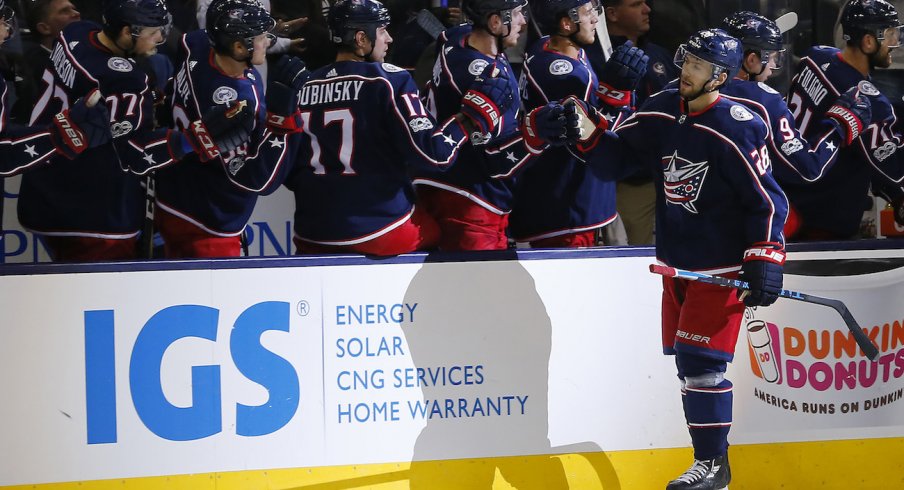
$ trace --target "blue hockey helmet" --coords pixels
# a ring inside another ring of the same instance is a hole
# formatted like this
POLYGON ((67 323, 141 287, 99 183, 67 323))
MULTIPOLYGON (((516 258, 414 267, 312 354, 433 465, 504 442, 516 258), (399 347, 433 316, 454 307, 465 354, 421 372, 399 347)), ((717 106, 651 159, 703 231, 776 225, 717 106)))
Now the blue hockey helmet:
POLYGON ((754 12, 740 11, 725 18, 722 23, 722 28, 730 35, 740 40, 745 54, 751 51, 757 52, 760 57, 764 70, 770 59, 774 60, 774 69, 780 69, 782 65, 784 49, 783 37, 780 29, 774 21, 754 12))
POLYGON ((597 10, 597 14, 601 14, 601 7, 597 0, 536 0, 530 7, 531 13, 542 31, 546 34, 553 34, 557 33, 559 20, 563 17, 569 17, 574 23, 579 23, 580 19, 578 9, 588 3, 592 3, 593 7, 597 10))
POLYGON ((740 68, 743 56, 740 41, 721 29, 704 29, 691 35, 687 42, 679 47, 675 55, 674 62, 677 67, 681 68, 686 56, 691 55, 710 63, 713 67, 712 74, 712 80, 717 79, 721 73, 727 73, 729 81, 735 76, 740 68))
POLYGON ((498 14, 502 21, 503 25, 510 27, 512 20, 512 12, 519 7, 527 7, 528 0, 463 0, 462 9, 469 21, 477 27, 486 27, 489 17, 494 14, 498 14))
POLYGON ((377 36, 377 29, 388 26, 390 22, 389 10, 380 2, 376 0, 339 0, 330 9, 327 19, 331 37, 335 44, 354 46, 356 33, 363 31, 370 41, 375 43, 377 36))
MULTIPOLYGON (((901 26, 895 6, 885 0, 849 0, 842 12, 840 19, 844 39, 849 42, 858 42, 866 34, 874 34, 881 42, 885 37, 885 31, 889 28, 896 28, 896 33, 900 38, 901 26)), ((895 46, 899 45, 900 39, 890 40, 889 44, 895 46)))
POLYGON ((102 6, 102 11, 104 31, 114 38, 122 28, 129 25, 132 36, 138 36, 142 28, 149 27, 160 27, 165 41, 172 23, 171 16, 163 0, 105 0, 102 6))
POLYGON ((214 0, 209 6, 206 16, 205 30, 215 50, 222 53, 230 54, 235 41, 242 42, 250 54, 254 52, 254 38, 262 34, 267 34, 271 45, 275 42, 276 36, 271 32, 276 25, 276 21, 258 0, 214 0))

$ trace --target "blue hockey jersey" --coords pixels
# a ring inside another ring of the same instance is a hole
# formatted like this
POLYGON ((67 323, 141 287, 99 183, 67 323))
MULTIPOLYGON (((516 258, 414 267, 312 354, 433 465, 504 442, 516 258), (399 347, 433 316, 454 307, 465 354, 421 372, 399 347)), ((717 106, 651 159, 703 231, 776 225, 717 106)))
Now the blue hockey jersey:
POLYGON ((903 138, 896 127, 896 115, 889 100, 861 73, 842 59, 840 49, 824 46, 815 46, 801 60, 789 91, 788 105, 801 132, 811 142, 821 127, 816 123, 841 94, 857 84, 861 94, 870 98, 873 121, 852 145, 841 150, 836 164, 817 182, 807 185, 780 180, 794 208, 798 211, 803 226, 829 232, 842 239, 857 234, 863 213, 870 205, 867 195, 872 178, 884 179, 890 184, 900 185, 904 176, 904 157, 899 150, 903 138))
POLYGON ((200 119, 205 112, 219 104, 245 103, 254 110, 255 122, 250 141, 211 161, 202 163, 197 154, 189 153, 179 163, 158 171, 156 193, 158 209, 170 213, 190 222, 211 234, 219 236, 235 236, 242 232, 254 208, 258 194, 272 193, 280 186, 288 169, 288 149, 286 136, 272 134, 266 127, 266 114, 263 85, 259 74, 254 67, 247 68, 242 76, 237 78, 225 74, 216 65, 207 32, 202 30, 185 34, 182 39, 177 65, 172 103, 173 119, 182 130, 192 121, 200 119))
MULTIPOLYGON (((9 107, 7 101, 7 85, 5 80, 0 76, 0 178, 16 175, 28 169, 47 162, 58 153, 46 127, 36 126, 32 127, 9 125, 9 107)), ((66 160, 60 157, 61 162, 66 160)))
MULTIPOLYGON (((567 146, 546 149, 520 176, 515 189, 513 210, 509 222, 512 235, 516 240, 526 242, 599 228, 616 219, 615 183, 598 178, 583 160, 576 157, 567 146)), ((574 95, 596 107, 600 104, 596 96, 598 81, 583 49, 575 59, 549 49, 549 37, 544 37, 537 40, 526 53, 520 82, 525 108, 531 109, 574 95)))
POLYGON ((32 125, 48 125, 53 116, 93 90, 98 89, 105 98, 111 114, 113 142, 87 150, 70 163, 49 166, 24 173, 18 203, 19 220, 24 227, 46 235, 76 236, 119 239, 137 236, 144 216, 144 192, 135 173, 123 171, 130 168, 142 174, 154 166, 172 163, 173 159, 166 144, 167 130, 153 130, 153 100, 146 75, 132 60, 115 55, 98 41, 100 26, 87 20, 67 25, 55 43, 43 80, 47 84, 32 113, 32 125))
POLYGON ((614 132, 607 132, 601 141, 588 154, 588 160, 604 178, 617 178, 628 172, 638 163, 652 168, 657 191, 656 226, 656 250, 658 260, 670 266, 713 273, 721 273, 739 269, 744 251, 756 242, 784 242, 782 231, 787 214, 787 199, 773 177, 766 142, 767 129, 763 120, 742 105, 722 97, 700 112, 688 113, 676 89, 667 89, 653 96, 614 132))
POLYGON ((801 184, 815 181, 824 175, 836 161, 843 142, 841 135, 824 119, 823 114, 814 115, 813 127, 810 133, 811 140, 804 139, 798 130, 793 116, 781 95, 765 83, 735 79, 720 91, 724 97, 743 104, 760 116, 766 123, 768 132, 767 141, 770 147, 774 173, 776 180, 785 185, 797 182, 801 184))
POLYGON ((438 123, 423 107, 415 82, 407 71, 392 64, 349 61, 340 61, 315 70, 300 92, 303 128, 291 174, 285 185, 294 192, 296 204, 294 228, 297 236, 305 241, 333 245, 351 245, 371 240, 403 224, 413 212, 415 197, 409 171, 430 169, 442 172, 452 165, 468 138, 463 126, 454 117, 438 123))
MULTIPOLYGON (((457 165, 445 172, 433 170, 415 172, 414 184, 433 186, 465 196, 480 206, 496 214, 508 214, 511 210, 515 177, 540 151, 528 147, 520 136, 518 128, 519 122, 520 104, 516 103, 502 117, 502 135, 492 145, 483 145, 481 141, 473 141, 461 149, 462 154, 457 165)), ((511 85, 514 96, 520 101, 517 79, 505 55, 501 54, 494 59, 468 46, 469 27, 457 27, 446 31, 448 40, 441 49, 433 70, 433 76, 427 87, 426 101, 428 109, 438 120, 444 120, 460 112, 462 97, 476 78, 489 63, 495 63, 501 77, 506 77, 511 85)))

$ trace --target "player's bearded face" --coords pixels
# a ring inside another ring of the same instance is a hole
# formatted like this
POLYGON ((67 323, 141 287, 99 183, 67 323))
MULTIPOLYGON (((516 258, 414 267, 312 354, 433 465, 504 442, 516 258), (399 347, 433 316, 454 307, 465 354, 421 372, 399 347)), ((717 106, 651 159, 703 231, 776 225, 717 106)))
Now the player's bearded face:
POLYGON ((162 27, 142 27, 138 35, 131 36, 134 44, 132 51, 134 55, 141 57, 146 57, 154 55, 157 51, 157 46, 165 41, 165 38, 162 27))
POLYGON ((712 64, 693 55, 687 54, 682 64, 679 87, 679 94, 684 98, 690 100, 696 98, 703 92, 705 84, 712 79, 713 68, 712 64))
POLYGON ((901 33, 899 27, 891 27, 884 30, 882 34, 883 38, 876 52, 869 55, 870 64, 874 67, 888 68, 891 64, 891 51, 899 47, 901 43, 900 40, 901 33))
POLYGON ((0 44, 6 41, 10 35, 11 31, 11 28, 9 24, 5 19, 0 22, 0 44))

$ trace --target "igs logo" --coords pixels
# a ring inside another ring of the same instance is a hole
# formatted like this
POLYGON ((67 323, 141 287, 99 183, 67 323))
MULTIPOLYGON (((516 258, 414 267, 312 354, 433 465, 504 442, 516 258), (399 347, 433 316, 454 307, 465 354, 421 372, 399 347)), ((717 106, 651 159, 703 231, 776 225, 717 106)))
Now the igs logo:
MULTIPOLYGON (((220 331, 228 333, 229 360, 243 377, 267 390, 270 398, 260 405, 247 405, 235 400, 235 424, 227 423, 239 436, 254 437, 272 433, 287 425, 299 408, 299 379, 295 367, 287 360, 264 347, 260 338, 267 331, 290 332, 290 305, 284 302, 261 302, 248 307, 231 322, 231 328, 220 329, 220 310, 207 306, 187 304, 167 307, 154 314, 142 327, 128 353, 129 359, 127 383, 134 411, 147 429, 160 438, 175 441, 185 441, 206 438, 222 431, 224 405, 220 363, 212 362, 215 357, 208 352, 193 360, 190 371, 178 374, 191 386, 191 404, 179 407, 166 398, 161 373, 166 363, 166 350, 181 340, 191 338, 211 342, 211 351, 220 331)), ((116 356, 118 352, 114 341, 115 325, 113 310, 84 311, 85 341, 85 369, 87 412, 87 444, 117 443, 118 417, 126 409, 117 406, 117 390, 123 383, 117 383, 116 356)))

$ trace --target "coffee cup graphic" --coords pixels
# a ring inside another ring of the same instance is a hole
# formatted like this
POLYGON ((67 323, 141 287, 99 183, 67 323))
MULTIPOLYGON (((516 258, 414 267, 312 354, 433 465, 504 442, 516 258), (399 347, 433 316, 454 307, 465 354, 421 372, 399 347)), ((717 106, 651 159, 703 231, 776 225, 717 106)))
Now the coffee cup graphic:
POLYGON ((751 351, 751 366, 756 374, 769 383, 779 383, 781 375, 779 369, 778 358, 768 324, 761 320, 752 319, 748 321, 746 325, 747 335, 751 351))

